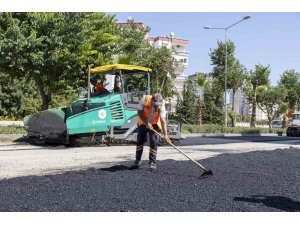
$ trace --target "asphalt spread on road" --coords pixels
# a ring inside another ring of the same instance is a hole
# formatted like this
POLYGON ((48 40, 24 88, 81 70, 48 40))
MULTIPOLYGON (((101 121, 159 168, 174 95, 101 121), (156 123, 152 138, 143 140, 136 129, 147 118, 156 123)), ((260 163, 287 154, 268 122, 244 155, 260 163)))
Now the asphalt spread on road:
POLYGON ((279 149, 272 151, 259 151, 237 154, 223 154, 203 160, 198 161, 213 171, 214 175, 205 179, 199 179, 203 171, 190 161, 163 160, 157 162, 157 170, 149 172, 147 160, 138 170, 131 170, 129 161, 115 164, 100 168, 92 168, 80 171, 71 171, 61 174, 41 176, 31 176, 0 180, 0 211, 4 212, 8 211, 21 212, 27 211, 36 212, 40 211, 81 212, 138 212, 142 211, 151 212, 196 212, 261 211, 300 211, 300 197, 299 193, 300 177, 300 150, 295 148, 279 149))

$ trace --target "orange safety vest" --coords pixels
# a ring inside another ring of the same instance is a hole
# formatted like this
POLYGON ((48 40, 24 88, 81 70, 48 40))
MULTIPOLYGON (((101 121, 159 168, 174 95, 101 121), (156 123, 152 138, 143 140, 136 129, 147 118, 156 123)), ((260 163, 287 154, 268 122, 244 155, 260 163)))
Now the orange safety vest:
POLYGON ((293 113, 293 110, 288 110, 287 115, 288 118, 291 118, 293 113))
MULTIPOLYGON (((152 107, 152 101, 151 103, 152 97, 151 95, 145 95, 142 100, 144 104, 143 103, 144 107, 143 113, 146 119, 152 124, 156 124, 161 128, 159 112, 157 109, 157 111, 153 111, 153 117, 152 121, 149 121, 150 118, 149 118, 152 107)), ((144 123, 140 117, 138 117, 138 124, 139 126, 143 124, 145 124, 144 123)))

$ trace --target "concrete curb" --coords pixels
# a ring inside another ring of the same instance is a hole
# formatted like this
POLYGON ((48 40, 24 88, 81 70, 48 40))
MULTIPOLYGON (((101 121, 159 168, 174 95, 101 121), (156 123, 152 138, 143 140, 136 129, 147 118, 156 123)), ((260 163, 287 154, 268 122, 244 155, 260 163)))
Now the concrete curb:
POLYGON ((22 134, 0 134, 0 142, 13 142, 19 140, 24 139, 24 136, 26 135, 22 134))
MULTIPOLYGON (((244 136, 244 137, 251 136, 249 137, 258 136, 278 136, 278 134, 212 134, 214 133, 210 134, 194 133, 196 134, 181 134, 181 138, 194 137, 232 137, 237 136, 235 137, 244 136)), ((13 142, 19 140, 25 139, 26 134, 0 134, 0 142, 13 142)), ((284 136, 286 136, 286 134, 281 135, 284 136)))
MULTIPOLYGON (((247 136, 251 137, 256 136, 280 136, 276 133, 272 133, 268 134, 269 133, 263 134, 239 134, 227 133, 223 134, 205 133, 195 133, 191 134, 181 134, 181 138, 192 137, 231 137, 238 136, 236 137, 242 136, 247 137, 247 136)), ((286 134, 282 134, 281 136, 286 136, 286 134)))

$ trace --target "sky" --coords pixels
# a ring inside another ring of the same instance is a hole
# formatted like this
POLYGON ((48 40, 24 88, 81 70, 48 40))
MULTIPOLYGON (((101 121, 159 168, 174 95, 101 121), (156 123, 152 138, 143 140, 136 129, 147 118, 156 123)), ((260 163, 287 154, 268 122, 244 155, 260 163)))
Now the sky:
POLYGON ((225 31, 221 30, 203 29, 204 26, 219 27, 223 28, 231 25, 240 20, 245 16, 249 15, 252 17, 228 29, 227 34, 227 39, 233 41, 236 47, 235 56, 248 70, 255 69, 255 65, 260 64, 265 66, 270 65, 271 70, 270 79, 272 85, 276 85, 280 78, 280 75, 286 70, 293 69, 300 73, 300 13, 288 12, 248 12, 244 13, 236 12, 218 12, 214 13, 204 12, 112 12, 120 22, 126 22, 127 18, 131 17, 137 22, 142 22, 151 28, 149 35, 155 37, 161 35, 167 35, 174 31, 175 37, 185 39, 189 41, 188 49, 190 53, 189 58, 189 66, 187 72, 188 75, 198 72, 210 73, 212 69, 209 55, 210 49, 217 49, 217 41, 225 41, 225 31))
POLYGON ((210 49, 215 49, 217 46, 217 41, 224 41, 225 37, 225 30, 211 30, 203 29, 204 26, 219 27, 227 27, 242 19, 245 16, 249 15, 252 17, 230 28, 227 33, 227 39, 233 41, 236 47, 235 56, 249 70, 254 69, 256 64, 261 64, 265 66, 270 65, 271 71, 270 79, 272 85, 276 85, 280 78, 280 76, 286 69, 293 69, 300 73, 300 5, 297 0, 253 0, 249 1, 235 0, 158 0, 153 0, 149 1, 143 0, 87 0, 83 1, 57 0, 45 0, 41 1, 37 0, 0 0, 0 11, 24 12, 28 11, 61 12, 104 12, 116 14, 119 22, 125 22, 130 15, 136 22, 142 22, 151 28, 150 36, 166 35, 174 32, 176 37, 188 40, 189 59, 188 75, 198 72, 209 73, 212 69, 209 55, 210 49))

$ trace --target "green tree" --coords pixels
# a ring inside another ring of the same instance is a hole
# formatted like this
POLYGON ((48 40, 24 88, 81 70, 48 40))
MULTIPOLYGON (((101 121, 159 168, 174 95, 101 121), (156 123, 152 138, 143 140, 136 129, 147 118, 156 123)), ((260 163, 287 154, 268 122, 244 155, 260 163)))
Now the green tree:
MULTIPOLYGON (((281 73, 280 79, 278 83, 278 85, 283 87, 283 88, 287 90, 287 94, 285 100, 288 104, 288 110, 292 111, 296 110, 299 111, 300 107, 300 94, 299 96, 300 90, 300 73, 299 73, 294 70, 286 70, 282 75, 281 73)), ((287 122, 287 111, 283 116, 283 127, 285 127, 287 122)))
POLYGON ((196 117, 196 124, 198 125, 202 125, 203 113, 203 107, 202 92, 204 88, 207 83, 207 81, 203 75, 204 74, 198 74, 197 76, 198 94, 197 104, 196 117))
POLYGON ((228 88, 232 90, 232 103, 231 112, 233 113, 229 113, 230 117, 231 115, 232 127, 235 127, 236 123, 236 116, 237 116, 235 103, 236 93, 238 89, 242 88, 243 85, 247 75, 247 71, 244 65, 240 64, 239 60, 236 60, 230 68, 229 70, 228 83, 228 88))
POLYGON ((27 115, 38 111, 39 105, 40 105, 39 94, 35 87, 34 82, 25 78, 25 77, 19 79, 13 78, 6 74, 0 72, 0 117, 8 119, 18 119, 22 118, 27 115))
MULTIPOLYGON (((227 80, 226 85, 228 90, 231 89, 233 94, 232 105, 232 111, 229 115, 231 116, 232 126, 235 126, 236 121, 236 117, 234 101, 237 90, 242 87, 245 79, 246 70, 244 66, 235 58, 235 50, 236 48, 233 42, 229 40, 227 43, 227 80)), ((226 43, 218 42, 218 47, 210 51, 210 56, 212 64, 214 67, 212 73, 213 77, 215 78, 219 85, 221 87, 225 88, 225 73, 226 43)))
MULTIPOLYGON (((211 64, 214 66, 212 71, 212 75, 223 89, 224 91, 225 75, 224 77, 225 71, 225 65, 226 51, 226 47, 225 43, 221 42, 217 42, 218 47, 215 49, 211 49, 209 55, 211 59, 211 64)), ((227 40, 227 87, 229 90, 230 86, 228 86, 228 81, 232 80, 231 78, 230 80, 231 69, 235 62, 236 62, 235 55, 235 46, 233 42, 229 40, 228 42, 227 40)))
POLYGON ((207 82, 207 85, 205 85, 204 99, 203 114, 203 123, 208 124, 220 124, 218 125, 224 124, 224 111, 222 107, 221 107, 224 103, 224 101, 222 97, 223 95, 222 88, 219 83, 219 82, 215 81, 215 79, 210 80, 212 81, 207 82))
POLYGON ((288 106, 288 103, 284 102, 285 99, 287 95, 287 90, 284 88, 279 86, 277 87, 267 87, 259 86, 261 87, 257 87, 257 98, 258 106, 261 110, 267 114, 269 129, 271 132, 271 123, 274 119, 287 110, 288 106))
MULTIPOLYGON (((123 24, 122 23, 117 26, 117 28, 116 32, 120 38, 119 39, 117 43, 117 54, 116 56, 121 58, 124 59, 126 58, 127 63, 134 59, 135 58, 143 57, 144 49, 148 49, 151 46, 147 39, 145 38, 149 31, 150 31, 150 27, 146 26, 142 26, 138 23, 136 23, 132 18, 131 20, 127 20, 127 23, 123 24)), ((122 60, 119 60, 120 63, 122 63, 122 60)))
POLYGON ((173 81, 175 77, 174 72, 175 68, 173 64, 173 59, 171 50, 164 46, 155 48, 151 46, 145 54, 144 53, 145 57, 137 59, 138 64, 143 65, 152 69, 151 78, 151 93, 160 92, 165 98, 170 97, 174 95, 173 86, 173 81))
POLYGON ((116 28, 114 16, 103 13, 0 13, 0 70, 14 77, 22 78, 23 77, 31 78, 35 83, 41 97, 42 103, 41 110, 47 109, 52 99, 52 95, 67 89, 73 89, 81 86, 85 86, 86 81, 85 76, 87 64, 98 65, 102 65, 110 62, 113 49, 118 38, 114 33, 116 28))
POLYGON ((187 79, 184 83, 182 92, 182 96, 183 97, 179 96, 177 105, 176 109, 176 113, 180 120, 184 120, 183 121, 188 123, 193 124, 195 123, 196 111, 196 106, 195 108, 196 102, 196 98, 194 94, 194 90, 195 90, 193 81, 191 79, 187 79))
POLYGON ((288 102, 289 109, 294 110, 299 110, 300 108, 300 73, 295 71, 296 70, 285 70, 282 75, 281 73, 280 79, 278 83, 278 85, 283 87, 283 88, 287 90, 287 93, 285 101, 288 102))
POLYGON ((256 127, 256 113, 257 103, 259 103, 259 101, 257 98, 257 89, 261 86, 269 86, 270 66, 264 66, 259 64, 255 66, 255 70, 251 70, 249 74, 247 75, 245 84, 243 89, 245 94, 246 94, 248 99, 252 106, 252 110, 250 126, 252 127, 256 127))
MULTIPOLYGON (((114 57, 114 62, 118 63, 133 64, 148 67, 152 69, 151 78, 151 93, 160 92, 164 98, 170 97, 176 94, 173 87, 173 81, 175 77, 174 72, 176 68, 177 63, 173 61, 172 50, 165 46, 159 47, 152 47, 146 38, 147 33, 150 31, 150 27, 145 27, 138 24, 133 20, 128 20, 126 24, 121 24, 118 28, 117 32, 120 37, 117 44, 118 48, 117 54, 114 57)), ((130 82, 133 86, 138 86, 139 79, 138 81, 133 78, 130 82)))

